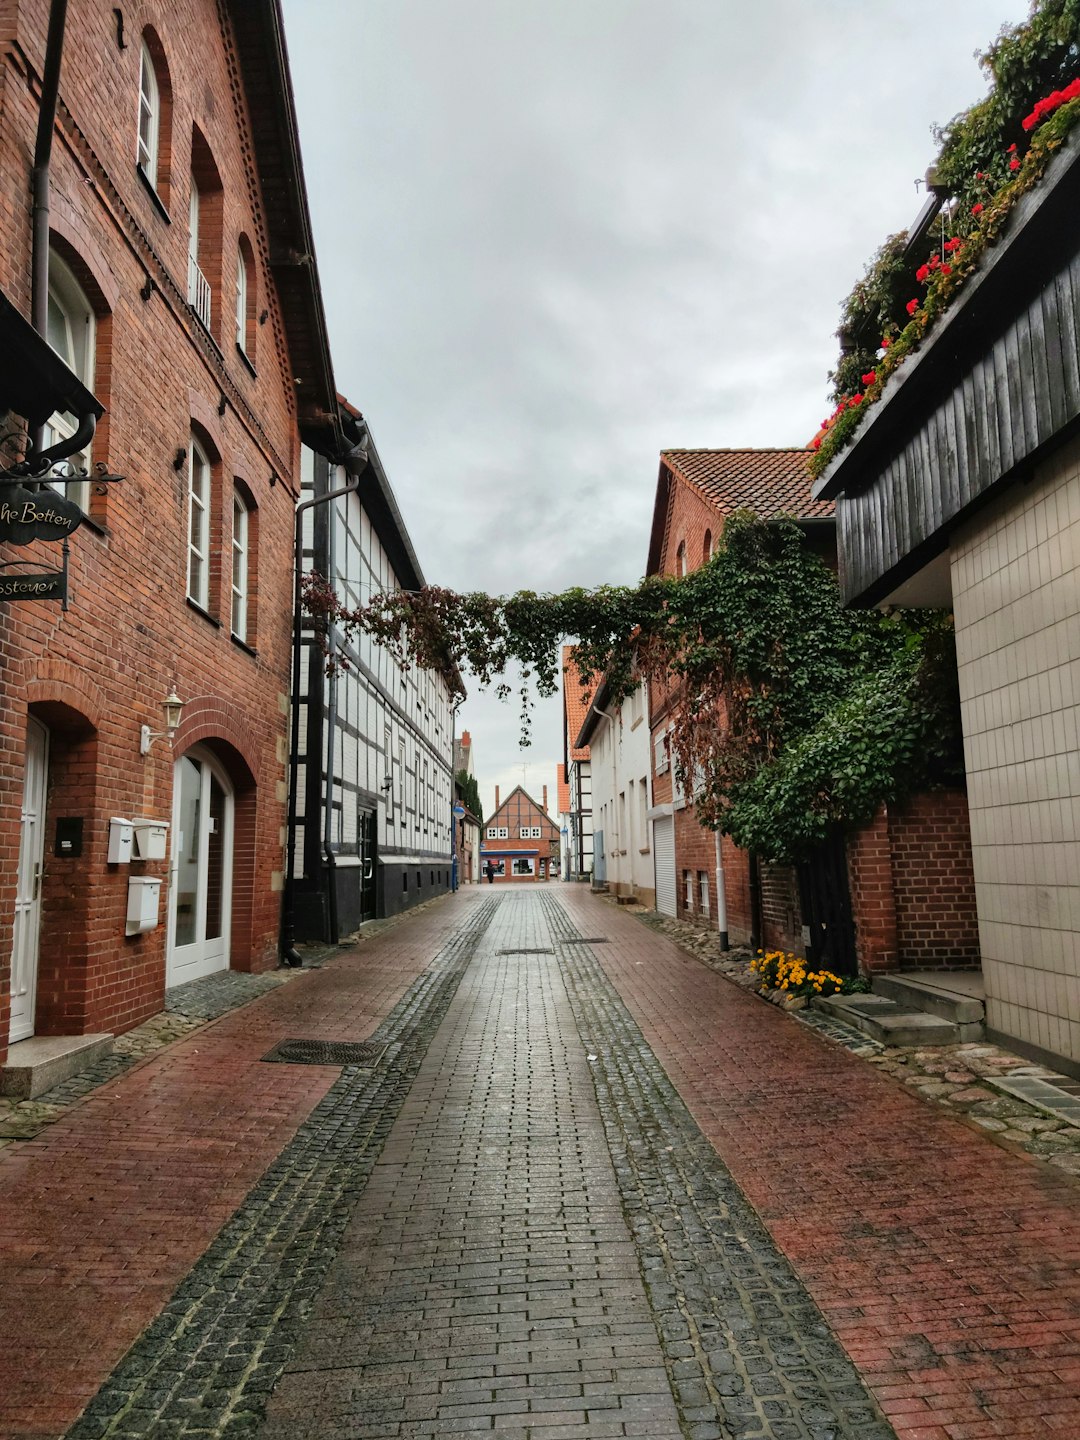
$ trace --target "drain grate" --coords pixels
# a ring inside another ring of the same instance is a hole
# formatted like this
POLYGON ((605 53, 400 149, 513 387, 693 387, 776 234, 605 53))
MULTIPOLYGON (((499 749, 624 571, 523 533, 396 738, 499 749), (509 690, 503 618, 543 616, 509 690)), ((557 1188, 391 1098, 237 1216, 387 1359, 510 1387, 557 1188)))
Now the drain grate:
POLYGON ((388 1042, 346 1042, 291 1038, 281 1041, 262 1057, 263 1062, 276 1063, 318 1065, 353 1066, 368 1069, 375 1069, 388 1048, 388 1042))
POLYGON ((599 937, 575 936, 560 940, 560 944, 587 944, 592 945, 610 943, 609 937, 599 937))
POLYGON ((519 947, 499 949, 496 954, 500 956, 529 955, 553 955, 554 951, 548 948, 536 947, 537 948, 519 947))
POLYGON ((989 1078, 989 1083, 995 1088, 1023 1102, 1063 1120, 1076 1127, 1080 1127, 1080 1083, 1072 1078, 1049 1073, 1045 1077, 1014 1075, 989 1078))

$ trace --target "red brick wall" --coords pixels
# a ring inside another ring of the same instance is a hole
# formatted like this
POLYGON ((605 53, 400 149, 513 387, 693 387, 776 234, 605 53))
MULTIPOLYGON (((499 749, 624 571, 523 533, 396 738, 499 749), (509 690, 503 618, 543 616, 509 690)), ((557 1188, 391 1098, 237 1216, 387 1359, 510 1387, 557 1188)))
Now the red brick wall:
POLYGON ((980 953, 967 797, 964 791, 936 791, 914 796, 905 806, 889 810, 898 951, 905 966, 978 968, 980 953))
MULTIPOLYGON (((161 864, 106 865, 107 823, 110 815, 171 817, 173 759, 198 741, 217 752, 236 787, 236 848, 231 959, 234 966, 257 969, 276 964, 282 841, 292 531, 298 452, 292 372, 272 279, 243 97, 237 92, 235 63, 213 0, 181 0, 152 14, 169 67, 172 97, 168 224, 134 169, 142 9, 125 10, 127 47, 118 49, 114 13, 94 0, 71 0, 53 169, 53 235, 98 310, 96 391, 109 410, 95 440, 94 458, 126 478, 91 499, 97 529, 84 526, 71 540, 72 607, 41 603, 4 606, 0 635, 0 1047, 6 1044, 10 949, 26 719, 31 708, 52 730, 38 1018, 42 1031, 126 1030, 160 1008, 164 982, 165 900, 160 928, 136 939, 124 937, 128 874, 167 872, 161 864), (196 125, 208 143, 221 180, 219 289, 214 305, 215 346, 186 306, 188 206, 192 135, 196 125), (186 602, 187 477, 172 464, 195 422, 202 428, 214 462, 212 590, 206 615, 186 602), (258 510, 257 656, 229 638, 233 478, 242 477, 258 510), (238 356, 232 334, 239 235, 250 237, 261 325, 255 327, 257 375, 238 356), (188 703, 175 747, 159 739, 145 759, 138 754, 139 726, 161 726, 160 702, 172 688, 188 703), (84 816, 85 848, 81 859, 51 859, 58 815, 84 816), (139 296, 148 275, 155 287, 148 301, 139 296)), ((29 308, 29 171, 37 109, 15 47, 4 51, 0 146, 0 287, 26 313, 29 308)), ((19 45, 39 65, 48 6, 26 0, 18 15, 19 45)), ((58 546, 39 544, 0 557, 58 562, 58 546)))
POLYGON ((491 816, 486 819, 481 831, 481 846, 480 865, 482 883, 487 883, 486 863, 489 853, 497 863, 502 855, 505 873, 495 875, 493 883, 508 882, 526 883, 556 877, 558 869, 557 858, 553 863, 552 854, 558 855, 559 831, 546 813, 523 791, 516 789, 491 816), (532 859, 534 875, 515 875, 511 873, 514 858, 532 859), (534 828, 538 826, 545 830, 541 838, 520 838, 521 827, 534 828), (501 839, 488 837, 488 827, 507 827, 509 837, 501 839), (531 853, 516 858, 513 851, 531 853))

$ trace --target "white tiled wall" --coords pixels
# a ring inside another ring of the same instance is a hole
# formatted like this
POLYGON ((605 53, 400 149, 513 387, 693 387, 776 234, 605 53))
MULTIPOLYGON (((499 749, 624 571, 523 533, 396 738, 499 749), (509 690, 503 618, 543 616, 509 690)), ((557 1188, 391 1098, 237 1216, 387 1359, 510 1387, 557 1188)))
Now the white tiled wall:
POLYGON ((1074 442, 1048 461, 1027 485, 1016 484, 953 539, 951 561, 974 863, 989 1026, 1080 1063, 1080 442, 1074 442))

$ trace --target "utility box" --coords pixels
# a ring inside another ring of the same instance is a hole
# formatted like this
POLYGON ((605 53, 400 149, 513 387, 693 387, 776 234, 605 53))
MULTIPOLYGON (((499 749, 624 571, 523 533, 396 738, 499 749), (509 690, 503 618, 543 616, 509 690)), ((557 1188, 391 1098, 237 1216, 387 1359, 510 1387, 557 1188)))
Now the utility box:
POLYGON ((167 858, 167 837, 169 826, 168 822, 144 818, 136 818, 131 822, 134 830, 135 850, 136 857, 141 860, 159 860, 167 858))
POLYGON ((107 860, 111 864, 127 864, 131 862, 133 847, 133 825, 131 820, 113 816, 109 823, 109 840, 107 860))
POLYGON ((126 932, 129 936, 156 929, 159 923, 159 910, 162 879, 153 877, 131 876, 128 883, 128 899, 126 932))

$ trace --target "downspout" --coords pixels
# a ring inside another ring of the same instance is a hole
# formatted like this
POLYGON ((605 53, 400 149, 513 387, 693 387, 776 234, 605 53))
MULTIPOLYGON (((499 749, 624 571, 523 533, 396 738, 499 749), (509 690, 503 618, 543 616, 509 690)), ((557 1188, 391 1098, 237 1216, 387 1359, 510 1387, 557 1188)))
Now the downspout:
POLYGON ((722 855, 722 839, 721 834, 718 829, 715 833, 715 880, 716 886, 720 948, 723 953, 730 949, 727 921, 725 880, 722 855))
POLYGON ((51 152, 55 125, 67 6, 67 0, 51 0, 32 175, 31 323, 41 336, 47 337, 48 311, 50 181, 51 152))
POLYGON ((301 589, 303 554, 303 516, 307 510, 358 491, 362 474, 368 463, 366 436, 340 461, 351 478, 347 485, 297 504, 294 521, 294 562, 290 747, 288 770, 288 800, 286 834, 286 860, 279 943, 279 951, 283 964, 293 968, 302 966, 303 958, 296 949, 295 930, 295 857, 298 816, 298 767, 302 615, 301 610, 301 589))

